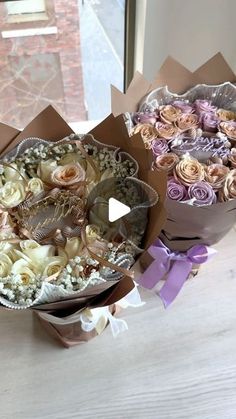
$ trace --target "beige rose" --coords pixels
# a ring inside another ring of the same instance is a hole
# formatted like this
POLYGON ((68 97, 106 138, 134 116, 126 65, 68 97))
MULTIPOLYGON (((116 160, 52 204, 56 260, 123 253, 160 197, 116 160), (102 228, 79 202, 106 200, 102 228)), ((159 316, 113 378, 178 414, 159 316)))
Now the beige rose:
POLYGON ((2 252, 0 254, 0 278, 3 278, 9 275, 11 270, 12 265, 13 265, 12 261, 8 255, 2 252))
POLYGON ((6 208, 11 208, 15 207, 25 200, 26 194, 24 183, 19 181, 8 181, 4 186, 0 188, 0 204, 4 206, 6 208))
POLYGON ((235 199, 236 199, 236 169, 232 169, 228 174, 225 180, 225 182, 222 189, 219 192, 219 199, 221 202, 230 200, 235 199))
POLYGON ((175 138, 179 133, 179 131, 177 127, 171 124, 166 124, 161 122, 157 122, 156 125, 156 129, 158 136, 159 137, 164 138, 168 140, 175 138))
POLYGON ((192 184, 203 180, 204 178, 204 166, 199 163, 198 160, 189 156, 187 156, 180 160, 179 163, 175 166, 174 171, 174 177, 186 186, 188 186, 192 184))
POLYGON ((22 181, 23 177, 25 178, 26 177, 25 174, 20 172, 16 164, 14 163, 12 163, 8 166, 4 166, 4 177, 6 182, 9 181, 22 181))
POLYGON ((155 163, 155 165, 156 169, 160 170, 164 170, 169 172, 170 173, 178 162, 179 162, 179 157, 174 153, 164 153, 156 158, 155 163))
POLYGON ((232 148, 231 151, 231 153, 229 157, 228 156, 228 160, 230 161, 232 167, 235 168, 236 168, 236 148, 232 148))
POLYGON ((160 112, 160 116, 163 121, 167 123, 175 122, 177 119, 182 113, 180 109, 175 107, 171 105, 166 105, 164 106, 160 106, 159 108, 160 112))
POLYGON ((74 163, 63 166, 59 166, 52 172, 51 176, 51 180, 50 180, 52 184, 58 187, 69 187, 78 186, 79 183, 84 181, 85 179, 85 172, 84 170, 79 163, 74 163))
POLYGON ((230 139, 234 141, 236 141, 236 122, 234 121, 229 121, 225 122, 221 122, 219 125, 219 130, 223 133, 230 139))
POLYGON ((151 143, 158 135, 156 130, 155 127, 150 124, 138 124, 132 129, 130 134, 133 135, 139 133, 140 133, 144 142, 147 147, 151 146, 151 143))
POLYGON ((32 178, 28 183, 28 190, 34 194, 35 195, 37 195, 44 190, 44 186, 42 180, 38 178, 32 178))
POLYGON ((222 122, 230 121, 231 120, 235 120, 236 118, 236 113, 233 112, 233 111, 222 109, 218 109, 216 113, 217 113, 217 115, 222 122))
POLYGON ((227 175, 229 172, 229 168, 221 164, 211 164, 210 166, 206 166, 205 169, 205 179, 210 185, 215 190, 216 190, 220 189, 223 185, 227 175))
POLYGON ((186 131, 198 127, 198 121, 199 123, 198 117, 197 115, 189 113, 190 114, 184 114, 180 115, 177 119, 176 124, 181 131, 186 131))

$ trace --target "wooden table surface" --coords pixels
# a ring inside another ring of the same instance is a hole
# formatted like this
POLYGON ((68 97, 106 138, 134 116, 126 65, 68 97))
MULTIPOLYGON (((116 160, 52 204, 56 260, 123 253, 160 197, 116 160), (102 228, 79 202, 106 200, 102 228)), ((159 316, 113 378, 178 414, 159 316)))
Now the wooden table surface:
POLYGON ((146 305, 137 309, 130 308, 121 313, 128 323, 130 329, 114 339, 109 328, 100 336, 88 343, 68 350, 59 347, 32 317, 30 312, 15 312, 1 311, 0 333, 1 349, 0 419, 75 419, 79 418, 112 419, 142 418, 169 419, 236 419, 236 274, 235 229, 216 247, 220 251, 209 263, 202 267, 197 277, 187 282, 177 299, 169 309, 164 310, 158 298, 148 292, 142 292, 146 305))

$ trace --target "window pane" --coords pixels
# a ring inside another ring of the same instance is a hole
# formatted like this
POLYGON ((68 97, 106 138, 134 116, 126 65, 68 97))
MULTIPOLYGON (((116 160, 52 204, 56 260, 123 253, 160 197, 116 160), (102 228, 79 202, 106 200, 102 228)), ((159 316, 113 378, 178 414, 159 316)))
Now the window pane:
POLYGON ((17 127, 22 128, 43 109, 51 103, 73 127, 80 121, 93 120, 99 120, 107 116, 110 112, 110 83, 115 84, 118 88, 123 89, 124 21, 124 14, 125 2, 121 0, 23 0, 15 2, 0 2, 0 28, 1 32, 0 45, 0 121, 17 127))

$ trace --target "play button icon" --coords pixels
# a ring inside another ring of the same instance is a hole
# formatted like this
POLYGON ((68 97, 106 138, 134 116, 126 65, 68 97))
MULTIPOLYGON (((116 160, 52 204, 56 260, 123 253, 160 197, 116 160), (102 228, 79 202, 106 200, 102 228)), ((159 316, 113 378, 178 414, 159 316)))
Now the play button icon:
POLYGON ((114 222, 121 218, 129 213, 130 213, 131 209, 128 205, 123 204, 122 202, 114 198, 109 198, 108 205, 108 216, 109 222, 114 222))

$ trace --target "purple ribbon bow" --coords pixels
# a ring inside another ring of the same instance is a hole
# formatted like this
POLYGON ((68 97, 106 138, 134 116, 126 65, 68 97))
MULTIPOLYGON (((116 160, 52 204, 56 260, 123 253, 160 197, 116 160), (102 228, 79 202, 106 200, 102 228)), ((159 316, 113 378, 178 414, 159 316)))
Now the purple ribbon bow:
POLYGON ((165 307, 168 307, 173 301, 179 293, 191 270, 193 264, 203 264, 216 253, 216 250, 204 245, 195 245, 185 253, 173 252, 164 245, 159 238, 148 250, 149 254, 154 258, 154 260, 144 273, 140 277, 137 282, 146 289, 151 289, 167 274, 167 278, 164 285, 158 293, 165 307))

